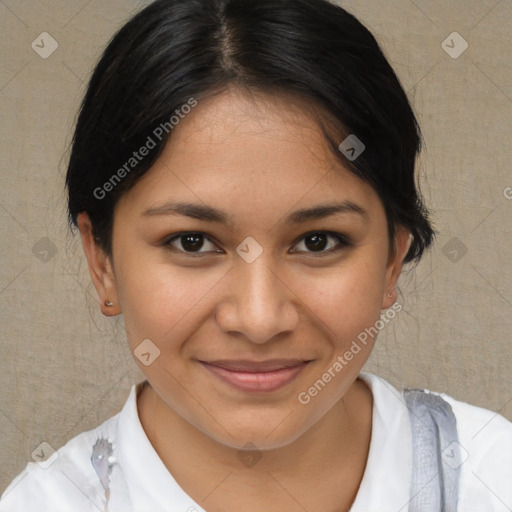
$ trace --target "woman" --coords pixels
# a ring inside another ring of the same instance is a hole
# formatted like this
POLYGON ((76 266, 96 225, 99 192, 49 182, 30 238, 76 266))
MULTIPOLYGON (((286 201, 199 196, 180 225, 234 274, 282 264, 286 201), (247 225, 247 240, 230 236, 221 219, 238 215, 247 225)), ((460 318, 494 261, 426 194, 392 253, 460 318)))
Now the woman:
POLYGON ((146 380, 133 386, 123 411, 95 429, 71 439, 46 465, 30 463, 3 494, 0 510, 219 511, 351 511, 512 510, 512 424, 503 417, 443 395, 415 390, 399 392, 377 376, 362 372, 381 327, 400 312, 396 284, 404 263, 418 261, 432 242, 434 233, 415 183, 414 167, 422 135, 403 89, 372 35, 348 12, 323 0, 157 0, 131 19, 113 38, 93 73, 77 122, 67 176, 70 221, 79 229, 92 280, 105 316, 123 315, 128 343, 146 380))

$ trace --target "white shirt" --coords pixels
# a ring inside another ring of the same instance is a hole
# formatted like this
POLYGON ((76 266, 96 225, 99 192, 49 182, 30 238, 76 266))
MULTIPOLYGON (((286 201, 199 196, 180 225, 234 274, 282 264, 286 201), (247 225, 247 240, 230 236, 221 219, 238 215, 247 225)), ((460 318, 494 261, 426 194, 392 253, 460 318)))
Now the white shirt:
MULTIPOLYGON (((143 383, 132 385, 128 399, 120 412, 93 430, 79 434, 58 450, 51 465, 44 469, 39 463, 29 462, 23 471, 13 480, 0 499, 0 512, 105 512, 105 492, 91 462, 92 447, 100 436, 112 442, 115 458, 110 480, 109 512, 206 512, 203 508, 186 494, 166 468, 151 444, 140 422, 137 407, 137 397, 143 383)), ((360 373, 361 378, 370 386, 374 399, 370 450, 364 475, 351 512, 407 512, 412 465, 412 445, 408 411, 402 394, 386 381, 372 374, 360 373)), ((457 421, 459 441, 464 462, 461 467, 458 512, 512 512, 512 424, 499 414, 458 401, 444 394, 437 393, 451 405, 457 421)))

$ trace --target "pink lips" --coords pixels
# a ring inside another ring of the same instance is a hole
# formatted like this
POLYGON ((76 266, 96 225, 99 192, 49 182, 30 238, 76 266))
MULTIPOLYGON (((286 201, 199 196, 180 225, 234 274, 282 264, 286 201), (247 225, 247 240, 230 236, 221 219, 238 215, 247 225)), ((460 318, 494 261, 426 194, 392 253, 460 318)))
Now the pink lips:
POLYGON ((259 362, 237 360, 199 361, 203 366, 212 373, 226 382, 241 390, 248 391, 274 391, 284 386, 290 382, 302 371, 309 361, 293 359, 276 359, 259 362))

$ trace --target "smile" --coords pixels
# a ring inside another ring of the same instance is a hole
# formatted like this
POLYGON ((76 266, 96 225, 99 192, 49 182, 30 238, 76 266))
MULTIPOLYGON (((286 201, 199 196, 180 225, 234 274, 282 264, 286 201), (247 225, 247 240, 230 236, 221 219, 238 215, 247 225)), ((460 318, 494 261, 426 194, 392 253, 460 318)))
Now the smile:
POLYGON ((268 392, 277 390, 285 386, 294 380, 297 376, 307 365, 311 361, 284 359, 258 362, 226 360, 209 362, 199 361, 204 368, 221 380, 240 390, 258 392, 268 392))

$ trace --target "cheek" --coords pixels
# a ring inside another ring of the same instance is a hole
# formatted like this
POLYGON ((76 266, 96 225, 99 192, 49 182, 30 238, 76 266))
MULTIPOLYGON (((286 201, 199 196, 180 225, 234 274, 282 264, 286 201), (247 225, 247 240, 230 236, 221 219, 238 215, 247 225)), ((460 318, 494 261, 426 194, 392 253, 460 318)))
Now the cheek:
POLYGON ((360 257, 323 273, 313 271, 297 279, 295 289, 301 290, 297 293, 319 321, 329 339, 334 339, 333 344, 343 346, 350 343, 360 333, 366 328, 374 324, 379 317, 381 312, 385 267, 376 257, 360 257))
POLYGON ((146 263, 143 259, 129 258, 123 262, 117 287, 129 344, 132 349, 144 339, 148 338, 152 340, 160 347, 168 346, 172 340, 180 340, 180 331, 194 329, 190 324, 198 314, 194 314, 208 295, 223 278, 226 270, 222 271, 193 268, 180 267, 160 262, 146 263))

